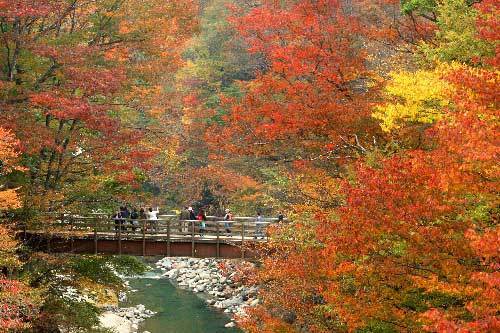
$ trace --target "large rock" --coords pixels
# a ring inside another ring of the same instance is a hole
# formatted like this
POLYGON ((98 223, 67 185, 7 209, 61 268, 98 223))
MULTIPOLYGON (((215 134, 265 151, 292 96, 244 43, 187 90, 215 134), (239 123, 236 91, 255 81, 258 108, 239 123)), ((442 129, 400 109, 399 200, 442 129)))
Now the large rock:
POLYGON ((116 332, 117 333, 129 333, 133 331, 132 324, 130 321, 114 313, 110 312, 103 312, 99 318, 101 327, 107 328, 116 332))

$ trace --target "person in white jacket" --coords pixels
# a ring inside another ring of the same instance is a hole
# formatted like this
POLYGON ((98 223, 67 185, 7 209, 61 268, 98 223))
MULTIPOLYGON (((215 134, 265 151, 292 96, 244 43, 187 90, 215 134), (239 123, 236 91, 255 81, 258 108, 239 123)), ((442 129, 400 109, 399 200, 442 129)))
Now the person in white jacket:
POLYGON ((157 206, 155 210, 154 211, 152 207, 149 207, 148 211, 146 213, 147 219, 150 221, 157 221, 155 222, 151 222, 152 226, 152 230, 153 228, 157 233, 158 231, 158 224, 157 220, 158 220, 159 209, 157 206))

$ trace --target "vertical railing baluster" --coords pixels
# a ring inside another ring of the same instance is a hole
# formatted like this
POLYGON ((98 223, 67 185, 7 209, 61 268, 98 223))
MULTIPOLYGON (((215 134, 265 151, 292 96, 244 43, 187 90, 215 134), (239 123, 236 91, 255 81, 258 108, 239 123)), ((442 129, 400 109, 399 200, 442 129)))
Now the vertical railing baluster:
POLYGON ((195 226, 194 221, 191 221, 191 252, 191 256, 194 257, 195 251, 195 245, 194 236, 195 226))
POLYGON ((119 223, 118 232, 118 252, 120 256, 122 253, 122 247, 121 238, 122 232, 121 234, 122 229, 123 221, 120 217, 120 219, 118 219, 119 223))
POLYGON ((171 227, 171 220, 169 219, 167 219, 167 256, 170 257, 171 247, 170 241, 171 227))
POLYGON ((241 221, 241 255, 243 260, 245 257, 244 240, 245 242, 245 221, 241 221))
POLYGON ((74 227, 73 219, 73 215, 70 215, 69 221, 70 223, 70 241, 71 253, 75 252, 74 251, 74 239, 73 235, 74 227))
POLYGON ((220 256, 220 230, 219 221, 216 221, 216 257, 219 258, 220 256))
POLYGON ((98 222, 97 222, 98 220, 96 216, 93 220, 94 220, 94 254, 97 255, 98 251, 98 232, 97 234, 98 222))
POLYGON ((144 257, 146 254, 146 240, 145 236, 146 232, 146 222, 143 218, 142 223, 142 256, 144 257))

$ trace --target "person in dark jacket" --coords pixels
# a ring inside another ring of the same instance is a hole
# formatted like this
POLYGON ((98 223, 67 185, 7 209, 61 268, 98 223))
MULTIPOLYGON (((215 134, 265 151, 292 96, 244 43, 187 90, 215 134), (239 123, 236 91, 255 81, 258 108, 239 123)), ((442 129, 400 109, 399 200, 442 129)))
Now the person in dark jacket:
POLYGON ((147 226, 147 221, 146 223, 147 217, 147 216, 144 208, 140 208, 139 213, 139 223, 141 226, 141 231, 143 228, 145 233, 147 226))
POLYGON ((146 213, 144 208, 140 208, 139 213, 139 219, 144 220, 148 219, 147 218, 146 213))
POLYGON ((114 220, 115 226, 115 230, 117 233, 122 222, 122 218, 121 213, 123 207, 120 207, 120 210, 115 213, 112 217, 113 221, 114 220))
POLYGON ((188 207, 189 215, 189 220, 197 220, 197 218, 192 207, 188 207))
POLYGON ((282 212, 280 211, 278 214, 278 222, 280 223, 284 221, 284 216, 282 212))
POLYGON ((139 225, 138 218, 139 220, 139 213, 135 207, 130 215, 132 228, 132 231, 135 233, 136 230, 138 225, 139 225))
POLYGON ((126 227, 127 220, 130 218, 130 212, 126 206, 124 206, 120 208, 120 214, 122 218, 121 224, 122 228, 121 226, 122 231, 126 231, 127 228, 126 227))

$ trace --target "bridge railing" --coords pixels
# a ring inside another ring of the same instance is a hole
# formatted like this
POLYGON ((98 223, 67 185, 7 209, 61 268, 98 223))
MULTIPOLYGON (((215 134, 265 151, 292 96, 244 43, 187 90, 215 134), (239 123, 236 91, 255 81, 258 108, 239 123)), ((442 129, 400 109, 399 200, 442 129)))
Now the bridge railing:
MULTIPOLYGON (((266 231, 269 225, 276 224, 279 220, 275 218, 263 218, 258 222, 255 217, 237 217, 229 221, 213 216, 208 216, 206 221, 192 220, 180 220, 178 215, 160 215, 157 220, 122 218, 112 218, 104 214, 92 214, 92 216, 82 216, 73 214, 51 215, 38 225, 31 225, 30 231, 40 232, 66 237, 71 241, 72 251, 74 239, 79 237, 94 238, 95 252, 97 254, 98 242, 104 240, 118 240, 118 254, 122 253, 122 240, 142 240, 144 255, 146 250, 146 240, 166 241, 169 250, 171 241, 180 241, 191 242, 193 255, 194 255, 195 242, 213 242, 217 244, 217 253, 219 253, 219 243, 239 243, 243 246, 245 242, 266 241, 268 236, 266 231)), ((244 250, 241 255, 244 256, 244 250)))

